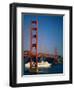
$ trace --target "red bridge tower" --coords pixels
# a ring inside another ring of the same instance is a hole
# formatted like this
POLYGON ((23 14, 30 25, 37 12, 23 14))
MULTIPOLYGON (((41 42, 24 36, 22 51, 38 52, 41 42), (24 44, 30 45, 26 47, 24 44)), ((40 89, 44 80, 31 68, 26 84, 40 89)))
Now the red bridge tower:
MULTIPOLYGON (((35 67, 38 68, 38 21, 36 16, 36 20, 32 20, 31 22, 31 26, 30 37, 30 52, 35 55, 36 59, 35 67)), ((33 65, 32 63, 32 59, 31 57, 30 64, 30 69, 31 69, 33 65)))
POLYGON ((54 55, 54 63, 57 64, 58 62, 58 55, 57 48, 55 48, 54 55))

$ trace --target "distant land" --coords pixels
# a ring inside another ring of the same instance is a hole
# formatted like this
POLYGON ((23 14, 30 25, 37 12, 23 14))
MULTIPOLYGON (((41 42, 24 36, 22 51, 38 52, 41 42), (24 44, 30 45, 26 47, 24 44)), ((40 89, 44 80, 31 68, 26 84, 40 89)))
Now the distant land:
MULTIPOLYGON (((41 53, 38 53, 38 62, 41 62, 43 60, 44 61, 48 61, 50 63, 54 63, 54 54, 43 53, 39 52, 41 53)), ((31 51, 26 50, 26 52, 25 50, 23 56, 24 54, 24 61, 25 63, 30 62, 30 58, 33 57, 32 59, 35 63, 36 59, 36 55, 35 54, 30 52, 31 51)), ((58 58, 58 63, 63 63, 63 57, 59 55, 57 56, 58 58)))

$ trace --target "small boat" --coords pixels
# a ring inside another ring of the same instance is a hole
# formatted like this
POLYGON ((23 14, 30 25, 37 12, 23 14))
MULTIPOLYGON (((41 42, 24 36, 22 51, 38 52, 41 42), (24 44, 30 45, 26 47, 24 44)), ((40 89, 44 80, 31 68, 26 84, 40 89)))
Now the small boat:
POLYGON ((44 62, 45 61, 40 61, 42 62, 38 63, 38 68, 46 68, 51 67, 51 64, 46 61, 44 62))
MULTIPOLYGON (((48 61, 40 61, 42 62, 38 62, 38 68, 46 68, 51 67, 52 64, 47 62, 48 61)), ((27 68, 30 68, 30 62, 29 62, 25 64, 26 69, 27 68)), ((36 67, 33 65, 35 65, 33 61, 32 64, 34 69, 36 67)))

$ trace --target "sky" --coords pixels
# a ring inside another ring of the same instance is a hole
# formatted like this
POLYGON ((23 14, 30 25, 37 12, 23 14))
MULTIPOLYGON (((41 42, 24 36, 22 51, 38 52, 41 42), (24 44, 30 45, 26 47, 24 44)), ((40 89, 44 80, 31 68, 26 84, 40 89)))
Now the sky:
MULTIPOLYGON (((41 15, 37 14, 38 24, 38 54, 40 52, 54 54, 55 47, 56 48, 57 48, 58 55, 62 55, 63 57, 63 16, 57 15, 41 15)), ((36 20, 36 16, 33 14, 22 14, 22 25, 23 39, 23 49, 26 50, 30 50, 30 28, 31 22, 32 20, 36 20)))

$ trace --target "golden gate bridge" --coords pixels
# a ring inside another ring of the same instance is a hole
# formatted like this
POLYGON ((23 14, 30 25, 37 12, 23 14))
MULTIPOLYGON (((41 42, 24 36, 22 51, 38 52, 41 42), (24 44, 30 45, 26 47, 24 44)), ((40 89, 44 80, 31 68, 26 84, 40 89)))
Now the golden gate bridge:
MULTIPOLYGON (((33 71, 33 67, 37 73, 38 69, 38 19, 36 15, 36 20, 32 20, 31 22, 30 33, 30 50, 29 54, 30 58, 30 71, 33 71), (33 62, 32 60, 33 56, 36 57, 36 62, 34 64, 36 65, 33 65, 32 61, 33 62)), ((54 51, 54 56, 53 54, 54 62, 56 65, 58 62, 58 56, 57 47, 54 51)), ((25 57, 25 54, 24 55, 25 57)), ((50 56, 50 55, 49 54, 49 56, 50 56)))

